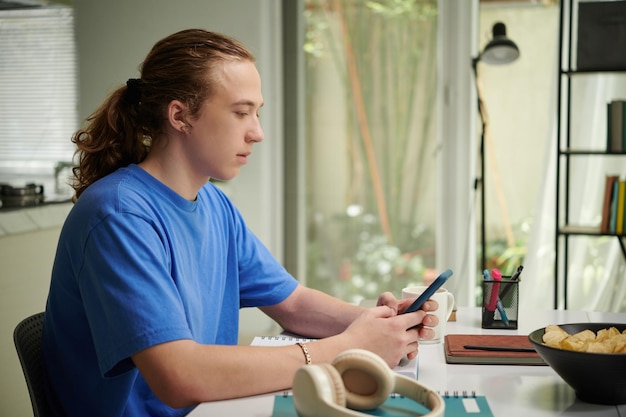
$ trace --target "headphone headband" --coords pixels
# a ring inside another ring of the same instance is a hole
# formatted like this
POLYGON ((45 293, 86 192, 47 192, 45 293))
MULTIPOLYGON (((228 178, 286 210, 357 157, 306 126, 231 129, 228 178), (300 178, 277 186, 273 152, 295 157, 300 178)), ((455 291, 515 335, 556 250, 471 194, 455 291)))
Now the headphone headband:
POLYGON ((429 414, 424 415, 424 417, 443 417, 445 410, 445 403, 442 397, 438 393, 410 378, 402 375, 396 374, 395 377, 395 387, 394 392, 400 395, 407 397, 431 410, 429 414))
POLYGON ((299 417, 362 417, 368 415, 354 410, 368 410, 375 409, 382 405, 392 393, 397 393, 427 407, 431 411, 422 417, 444 417, 445 403, 440 395, 411 378, 397 374, 376 354, 362 349, 350 349, 338 355, 332 364, 304 365, 296 373, 293 384, 293 402, 299 417))

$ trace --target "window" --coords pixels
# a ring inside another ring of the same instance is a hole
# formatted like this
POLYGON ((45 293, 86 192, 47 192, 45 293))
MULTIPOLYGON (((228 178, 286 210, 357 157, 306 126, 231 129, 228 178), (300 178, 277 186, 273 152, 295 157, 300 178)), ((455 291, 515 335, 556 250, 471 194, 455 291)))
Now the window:
POLYGON ((409 283, 419 283, 433 270, 435 261, 435 174, 437 86, 437 0, 382 0, 364 2, 360 0, 309 0, 305 2, 306 30, 306 157, 307 285, 357 303, 362 298, 375 298, 383 291, 389 290, 397 294, 409 283))
POLYGON ((75 148, 69 139, 77 127, 77 88, 73 9, 69 7, 54 7, 39 7, 0 11, 0 53, 2 57, 0 67, 0 182, 16 187, 24 187, 28 182, 44 186, 46 196, 62 195, 66 198, 72 194, 67 182, 67 174, 75 148))

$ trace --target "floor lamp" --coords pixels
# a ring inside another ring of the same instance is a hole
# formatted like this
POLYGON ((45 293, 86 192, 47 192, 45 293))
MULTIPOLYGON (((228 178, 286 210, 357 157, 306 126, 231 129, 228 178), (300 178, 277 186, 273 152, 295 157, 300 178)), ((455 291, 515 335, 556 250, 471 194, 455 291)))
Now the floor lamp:
POLYGON ((506 36, 506 27, 504 23, 496 22, 492 28, 493 38, 488 43, 480 54, 472 59, 472 67, 474 74, 478 103, 478 111, 480 116, 481 122, 480 153, 480 178, 476 180, 475 189, 480 182, 481 192, 481 242, 482 248, 481 267, 481 271, 485 270, 487 261, 486 252, 485 201, 485 143, 486 113, 485 111, 478 80, 477 65, 479 61, 492 65, 503 65, 508 64, 516 60, 520 54, 519 50, 515 43, 506 36))

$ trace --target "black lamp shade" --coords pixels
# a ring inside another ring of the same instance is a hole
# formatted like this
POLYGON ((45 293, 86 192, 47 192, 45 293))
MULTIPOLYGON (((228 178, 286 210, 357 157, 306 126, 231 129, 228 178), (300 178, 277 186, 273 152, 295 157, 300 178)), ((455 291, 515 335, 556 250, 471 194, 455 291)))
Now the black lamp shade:
POLYGON ((506 36, 506 28, 504 24, 500 22, 493 25, 493 39, 485 46, 484 50, 480 56, 480 60, 488 64, 495 65, 502 65, 510 63, 516 60, 520 55, 519 50, 515 43, 506 36))

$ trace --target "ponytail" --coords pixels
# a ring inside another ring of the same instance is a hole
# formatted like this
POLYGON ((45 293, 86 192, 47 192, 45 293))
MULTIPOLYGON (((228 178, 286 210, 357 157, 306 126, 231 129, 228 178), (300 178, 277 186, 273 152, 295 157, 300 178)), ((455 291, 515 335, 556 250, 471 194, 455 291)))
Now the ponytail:
POLYGON ((145 140, 145 133, 138 123, 138 114, 137 107, 140 105, 136 89, 140 87, 131 84, 115 90, 96 111, 86 119, 89 124, 86 128, 78 130, 72 138, 72 142, 77 146, 78 166, 73 168, 74 179, 72 185, 75 191, 74 201, 79 197, 86 188, 94 182, 122 167, 143 161, 148 152, 149 141, 145 140))

